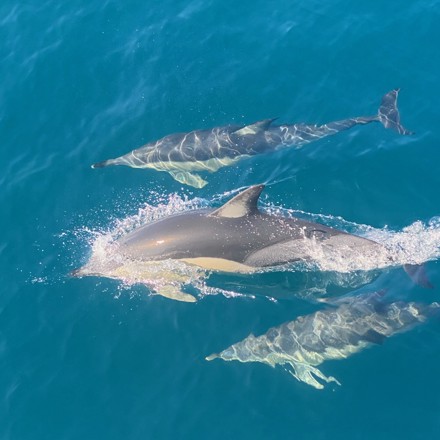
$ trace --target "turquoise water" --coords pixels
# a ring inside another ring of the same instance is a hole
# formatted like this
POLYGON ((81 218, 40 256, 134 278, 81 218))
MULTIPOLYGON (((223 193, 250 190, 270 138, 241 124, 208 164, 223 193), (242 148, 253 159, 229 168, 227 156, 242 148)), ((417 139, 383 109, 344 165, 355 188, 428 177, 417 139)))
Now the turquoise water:
MULTIPOLYGON (((174 213, 187 200, 199 198, 199 203, 217 207, 230 190, 267 181, 263 203, 301 211, 336 226, 397 241, 415 259, 426 261, 427 274, 436 288, 429 291, 413 285, 400 268, 385 270, 365 290, 389 289, 398 298, 430 302, 440 299, 439 249, 440 161, 439 3, 434 1, 368 2, 337 1, 255 2, 200 1, 124 2, 42 2, 3 0, 0 6, 0 151, 0 268, 0 439, 282 438, 341 439, 437 438, 440 433, 439 320, 432 321, 343 361, 327 362, 321 370, 340 379, 342 386, 329 385, 321 392, 296 381, 284 371, 259 364, 205 362, 204 357, 248 336, 314 311, 319 307, 296 272, 258 274, 247 278, 215 274, 207 280, 214 286, 244 296, 204 295, 197 304, 178 303, 150 294, 147 289, 103 278, 69 279, 68 272, 86 262, 96 237, 112 230, 118 220, 132 219, 147 202, 174 213), (209 176, 209 184, 201 190, 184 188, 164 173, 119 167, 92 171, 91 163, 119 155, 168 133, 279 116, 281 121, 318 123, 375 113, 383 93, 400 86, 399 105, 404 125, 417 133, 407 138, 372 124, 293 150, 253 158, 209 176)), ((338 285, 329 293, 351 290, 338 285)))

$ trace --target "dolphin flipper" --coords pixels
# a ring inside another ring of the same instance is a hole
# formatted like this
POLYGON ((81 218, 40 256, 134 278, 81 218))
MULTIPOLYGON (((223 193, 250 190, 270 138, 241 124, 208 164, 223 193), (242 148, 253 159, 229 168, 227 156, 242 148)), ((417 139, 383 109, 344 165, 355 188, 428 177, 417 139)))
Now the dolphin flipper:
POLYGON ((198 174, 192 173, 185 171, 168 171, 169 174, 177 181, 186 185, 188 185, 199 189, 204 187, 208 182, 199 176, 198 174))
POLYGON ((156 293, 162 296, 170 299, 179 301, 184 302, 195 302, 198 300, 193 296, 183 292, 176 286, 169 284, 170 285, 165 285, 154 289, 156 293))
POLYGON ((338 385, 342 384, 335 378, 331 376, 327 376, 322 373, 319 369, 313 366, 306 363, 288 362, 292 367, 293 371, 288 370, 289 373, 298 380, 312 386, 317 389, 323 389, 324 387, 320 382, 315 379, 318 378, 328 383, 334 382, 338 385))

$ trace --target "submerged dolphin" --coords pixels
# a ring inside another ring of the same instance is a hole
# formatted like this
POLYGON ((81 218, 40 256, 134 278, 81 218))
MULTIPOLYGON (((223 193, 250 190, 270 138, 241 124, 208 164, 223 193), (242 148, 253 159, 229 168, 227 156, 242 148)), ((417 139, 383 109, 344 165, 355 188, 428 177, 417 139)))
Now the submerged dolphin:
MULTIPOLYGON (((280 265, 297 261, 316 261, 320 259, 331 259, 337 261, 367 259, 375 264, 382 260, 382 266, 391 265, 392 261, 383 246, 373 241, 319 224, 292 217, 292 218, 271 215, 259 210, 256 204, 265 185, 257 185, 244 190, 218 209, 214 210, 204 209, 188 211, 167 217, 137 228, 115 241, 118 254, 132 262, 146 265, 166 260, 175 260, 204 269, 211 270, 248 273, 260 268, 280 265)), ((117 266, 108 273, 87 269, 87 265, 73 274, 78 276, 99 275, 117 278, 125 269, 117 266)), ((195 301, 194 297, 171 288, 162 288, 158 293, 171 298, 183 301, 195 301)))
POLYGON ((93 164, 91 168, 99 168, 111 165, 124 165, 136 168, 150 168, 159 171, 166 171, 178 182, 198 188, 205 186, 208 182, 193 172, 207 171, 214 172, 222 167, 231 165, 244 158, 286 147, 298 147, 303 145, 350 128, 357 125, 362 125, 374 122, 380 122, 387 128, 395 129, 400 134, 407 135, 411 133, 400 124, 400 118, 397 106, 398 88, 384 95, 377 116, 351 118, 322 125, 293 124, 273 125, 274 119, 263 120, 249 125, 229 125, 206 130, 197 130, 187 133, 172 134, 143 146, 115 159, 111 159, 93 164))
POLYGON ((264 335, 257 337, 251 335, 221 352, 207 357, 208 361, 218 358, 228 361, 237 360, 241 362, 260 362, 274 367, 278 364, 291 366, 292 370, 288 370, 296 379, 319 389, 324 387, 318 380, 340 384, 333 376, 326 376, 316 367, 325 361, 346 358, 375 343, 381 343, 385 338, 406 330, 423 321, 435 311, 439 311, 440 305, 437 301, 429 305, 410 302, 402 302, 384 303, 381 298, 384 292, 372 293, 343 300, 337 309, 330 308, 305 316, 300 317, 295 320, 270 329, 264 335))

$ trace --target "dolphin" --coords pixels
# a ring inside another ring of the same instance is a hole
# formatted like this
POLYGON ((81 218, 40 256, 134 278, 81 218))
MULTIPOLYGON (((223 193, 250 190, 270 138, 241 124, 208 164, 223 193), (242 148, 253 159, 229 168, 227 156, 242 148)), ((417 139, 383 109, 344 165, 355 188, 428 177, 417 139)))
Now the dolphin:
POLYGON ((264 335, 256 337, 252 335, 216 354, 205 357, 209 361, 218 358, 228 361, 237 360, 241 362, 259 362, 275 367, 277 364, 291 366, 287 371, 298 380, 318 389, 325 388, 320 381, 340 383, 334 377, 325 375, 316 367, 328 360, 344 359, 374 344, 381 344, 385 338, 407 330, 424 321, 435 312, 439 312, 440 305, 437 301, 428 305, 419 303, 398 301, 386 304, 382 299, 384 292, 376 292, 337 300, 339 307, 321 310, 309 315, 299 317, 295 320, 270 329, 264 335))
MULTIPOLYGON (((169 216, 154 222, 143 225, 117 239, 114 244, 116 251, 123 261, 128 261, 132 264, 150 266, 161 261, 176 260, 203 270, 242 273, 249 273, 262 268, 276 266, 299 261, 315 261, 325 259, 351 261, 367 260, 385 267, 393 263, 386 249, 379 243, 320 224, 293 217, 291 218, 268 214, 258 208, 258 199, 265 186, 261 184, 247 188, 217 209, 197 209, 169 216)), ((160 294, 180 301, 195 301, 194 297, 173 288, 162 286, 160 294)), ((99 270, 88 270, 88 265, 74 272, 75 276, 100 275, 99 270)), ((119 274, 128 272, 120 264, 112 269, 110 277, 117 278, 119 274)), ((424 281, 422 269, 411 268, 413 278, 420 279, 422 285, 424 281)), ((101 275, 108 276, 109 272, 102 271, 101 275)))
POLYGON ((357 125, 363 125, 378 121, 386 128, 392 129, 403 135, 412 134, 400 124, 400 118, 397 106, 397 100, 399 89, 395 89, 384 95, 377 115, 366 117, 350 118, 321 125, 293 124, 273 125, 274 119, 266 119, 247 125, 228 125, 205 130, 197 130, 186 133, 179 133, 168 135, 156 141, 149 143, 122 156, 93 164, 91 168, 99 168, 114 165, 124 165, 135 168, 148 168, 167 172, 178 182, 197 188, 203 188, 207 183, 197 172, 214 172, 223 167, 232 165, 242 159, 259 154, 268 153, 286 147, 299 147, 303 145, 348 129, 357 125))

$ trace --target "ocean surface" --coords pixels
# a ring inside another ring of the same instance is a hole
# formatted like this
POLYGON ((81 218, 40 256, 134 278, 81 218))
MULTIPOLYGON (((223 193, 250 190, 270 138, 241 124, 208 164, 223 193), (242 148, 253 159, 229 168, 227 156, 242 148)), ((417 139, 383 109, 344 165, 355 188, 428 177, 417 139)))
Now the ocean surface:
POLYGON ((0 440, 42 439, 432 439, 440 437, 440 318, 436 318, 343 360, 326 362, 318 368, 342 382, 318 390, 296 380, 281 367, 274 369, 260 363, 206 362, 205 357, 247 337, 325 307, 317 299, 386 289, 390 296, 403 301, 440 302, 440 50, 440 5, 439 1, 355 2, 349 0, 249 1, 182 0, 144 1, 69 1, 1 0, 0 13, 0 440), (154 294, 145 286, 102 277, 71 278, 68 273, 86 263, 99 244, 120 229, 194 207, 218 207, 244 186, 266 182, 260 206, 284 215, 297 214, 392 246, 400 263, 424 262, 433 290, 415 285, 399 265, 359 274, 323 261, 319 271, 288 268, 249 275, 211 274, 196 291, 197 303, 176 302, 154 294), (375 123, 303 146, 251 158, 207 176, 209 184, 200 190, 180 185, 166 173, 120 167, 91 170, 91 163, 118 156, 169 133, 278 117, 280 122, 324 123, 349 117, 375 115, 383 93, 400 86, 399 105, 403 124, 416 134, 404 137, 375 123))

